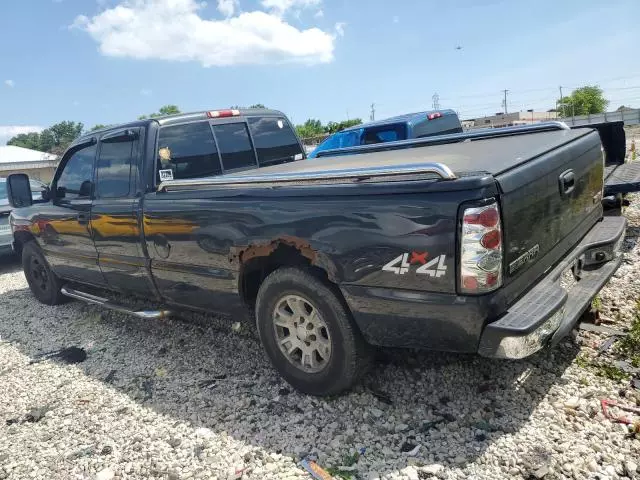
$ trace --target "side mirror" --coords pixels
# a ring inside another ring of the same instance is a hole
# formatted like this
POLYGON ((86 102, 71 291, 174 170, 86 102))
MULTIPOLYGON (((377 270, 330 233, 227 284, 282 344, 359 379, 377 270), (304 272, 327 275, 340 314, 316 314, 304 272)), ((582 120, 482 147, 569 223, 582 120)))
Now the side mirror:
POLYGON ((9 202, 10 205, 15 208, 29 207, 33 204, 33 200, 29 178, 26 174, 12 174, 7 177, 7 190, 9 202))

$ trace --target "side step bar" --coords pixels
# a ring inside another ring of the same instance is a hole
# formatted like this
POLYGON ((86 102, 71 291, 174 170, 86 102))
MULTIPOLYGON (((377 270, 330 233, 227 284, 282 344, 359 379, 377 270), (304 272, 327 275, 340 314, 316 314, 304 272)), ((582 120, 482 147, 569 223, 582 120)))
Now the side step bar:
POLYGON ((173 313, 168 310, 149 310, 135 311, 125 306, 111 301, 105 298, 84 292, 78 291, 68 287, 63 287, 60 292, 65 296, 91 304, 99 305, 108 309, 133 315, 145 319, 161 319, 169 316, 173 313))

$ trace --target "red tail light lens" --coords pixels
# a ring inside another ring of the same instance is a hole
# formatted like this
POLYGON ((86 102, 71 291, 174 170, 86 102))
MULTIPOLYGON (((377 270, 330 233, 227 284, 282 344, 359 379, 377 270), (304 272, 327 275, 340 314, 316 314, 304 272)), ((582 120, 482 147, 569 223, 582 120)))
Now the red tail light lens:
POLYGON ((480 241, 481 245, 487 249, 493 250, 499 247, 501 243, 501 232, 498 230, 491 230, 484 234, 480 241))
POLYGON ((432 120, 443 117, 442 116, 442 113, 438 112, 434 112, 427 115, 428 120, 432 120))
POLYGON ((483 210, 479 212, 475 212, 476 209, 469 209, 465 210, 464 222, 468 224, 479 225, 486 227, 493 227, 498 223, 499 219, 499 213, 497 209, 489 209, 483 210), (470 210, 474 210, 473 212, 465 213, 470 210))
POLYGON ((468 293, 477 294, 489 292, 501 286, 502 282, 502 234, 499 207, 497 201, 482 207, 466 208, 463 213, 463 218, 461 231, 460 274, 460 289, 462 293, 468 293))

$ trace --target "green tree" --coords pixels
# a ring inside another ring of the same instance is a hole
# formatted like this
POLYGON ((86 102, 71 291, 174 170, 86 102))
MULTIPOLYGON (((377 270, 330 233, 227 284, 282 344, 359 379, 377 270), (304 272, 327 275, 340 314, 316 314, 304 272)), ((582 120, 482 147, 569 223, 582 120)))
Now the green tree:
POLYGON ((251 105, 250 104, 249 108, 256 109, 264 109, 268 108, 263 104, 259 103, 251 105))
POLYGON ((7 145, 16 146, 36 150, 40 150, 40 133, 36 132, 31 132, 29 133, 25 133, 19 134, 13 137, 7 141, 7 145))
POLYGON ((561 117, 567 117, 575 115, 582 115, 602 113, 604 112, 609 102, 605 99, 603 91, 596 85, 591 86, 586 86, 576 89, 569 95, 558 100, 558 111, 561 117))
POLYGON ((84 126, 81 122, 64 121, 53 125, 40 133, 40 150, 58 155, 63 153, 69 145, 82 133, 84 126))
POLYGON ((159 111, 148 115, 142 115, 137 118, 143 120, 149 118, 155 118, 164 116, 177 114, 181 113, 180 109, 175 105, 169 104, 160 108, 159 111))
POLYGON ((325 130, 326 133, 331 134, 347 128, 361 124, 362 120, 358 118, 355 119, 342 121, 340 122, 330 122, 326 125, 325 130))
POLYGON ((323 135, 325 132, 325 128, 322 124, 320 120, 314 119, 308 119, 304 124, 296 126, 296 130, 298 134, 301 138, 307 138, 319 136, 323 135))
POLYGON ((101 124, 96 124, 88 131, 91 132, 102 129, 107 127, 107 125, 101 124))

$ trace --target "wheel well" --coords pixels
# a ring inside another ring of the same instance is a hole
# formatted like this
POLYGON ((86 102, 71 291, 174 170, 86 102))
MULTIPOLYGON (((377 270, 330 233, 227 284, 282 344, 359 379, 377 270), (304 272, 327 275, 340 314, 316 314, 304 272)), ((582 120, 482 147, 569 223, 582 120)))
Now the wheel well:
POLYGON ((307 268, 321 279, 328 281, 328 276, 326 271, 319 267, 312 265, 310 259, 302 254, 297 248, 287 245, 281 244, 272 252, 268 255, 253 258, 246 262, 241 269, 239 286, 240 294, 246 305, 250 308, 254 308, 259 288, 266 277, 278 268, 299 266, 307 268))
POLYGON ((17 255, 21 256, 23 247, 27 243, 35 240, 34 236, 30 232, 22 231, 18 231, 14 233, 14 245, 15 251, 17 255))

